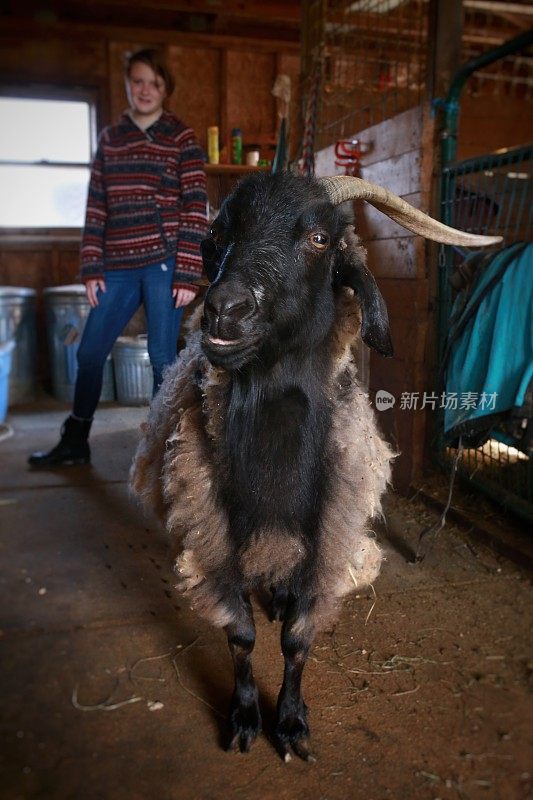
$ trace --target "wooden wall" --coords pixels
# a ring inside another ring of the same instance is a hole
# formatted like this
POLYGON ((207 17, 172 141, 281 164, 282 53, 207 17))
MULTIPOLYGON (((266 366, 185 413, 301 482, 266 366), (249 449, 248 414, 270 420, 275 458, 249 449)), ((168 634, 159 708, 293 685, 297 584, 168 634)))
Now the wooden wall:
MULTIPOLYGON (((175 34, 160 30, 109 29, 99 26, 27 23, 23 27, 6 19, 0 34, 0 80, 2 88, 25 89, 47 92, 51 88, 83 90, 95 99, 98 130, 116 120, 127 105, 123 79, 124 58, 127 53, 148 45, 163 48, 176 78, 176 89, 169 102, 169 108, 194 128, 203 148, 207 148, 207 126, 218 125, 221 133, 221 145, 227 144, 231 127, 242 128, 244 143, 260 143, 263 157, 272 158, 277 135, 278 122, 275 100, 271 93, 276 74, 290 74, 293 84, 293 106, 291 122, 294 133, 292 145, 297 146, 299 99, 299 47, 294 44, 203 35, 175 34)), ((0 231, 0 285, 30 286, 37 290, 40 308, 43 287, 77 282, 80 231, 43 230, 30 232, 0 231)), ((221 194, 227 192, 238 176, 208 176, 208 189, 212 203, 218 206, 221 194)))
POLYGON ((271 93, 276 74, 289 74, 293 83, 293 104, 291 120, 295 135, 293 146, 297 144, 296 122, 299 116, 299 47, 290 43, 177 33, 155 30, 143 32, 125 29, 116 30, 78 25, 25 26, 24 31, 7 21, 0 35, 0 72, 2 85, 24 87, 54 86, 83 88, 96 92, 98 99, 98 124, 100 128, 116 119, 127 105, 123 81, 124 55, 142 47, 153 46, 163 49, 176 78, 176 90, 169 103, 170 108, 194 128, 203 147, 207 145, 207 126, 219 125, 222 145, 226 144, 232 127, 241 127, 244 143, 261 143, 264 157, 270 157, 276 140, 278 124, 275 101, 271 93))
POLYGON ((493 152, 503 148, 510 148, 531 143, 533 139, 533 104, 521 98, 486 94, 475 97, 464 93, 461 102, 458 142, 458 159, 461 160, 493 152))
MULTIPOLYGON (((377 411, 379 424, 389 440, 401 454, 394 466, 394 488, 404 491, 420 476, 423 467, 426 418, 426 411, 402 410, 399 403, 403 392, 423 392, 431 389, 428 359, 428 342, 431 325, 430 281, 427 272, 426 245, 424 240, 411 234, 365 202, 355 208, 356 228, 368 251, 368 264, 377 281, 387 305, 395 354, 393 359, 386 359, 370 350, 369 389, 372 399, 378 389, 385 389, 397 399, 393 410, 377 411)), ((360 177, 385 186, 424 211, 429 209, 431 141, 431 124, 423 118, 421 108, 414 108, 355 135, 371 148, 361 161, 360 177)), ((344 174, 344 169, 335 166, 333 147, 320 151, 316 160, 317 175, 344 174)))

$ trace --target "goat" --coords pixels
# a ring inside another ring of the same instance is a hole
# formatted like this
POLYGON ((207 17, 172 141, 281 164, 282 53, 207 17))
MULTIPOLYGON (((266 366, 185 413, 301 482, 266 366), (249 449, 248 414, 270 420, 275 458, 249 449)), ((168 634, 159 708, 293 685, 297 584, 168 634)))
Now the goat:
POLYGON ((292 753, 311 761, 307 709, 301 693, 302 672, 315 634, 333 616, 338 600, 351 590, 370 584, 378 575, 382 554, 368 530, 368 521, 380 512, 380 499, 390 478, 391 449, 380 436, 368 398, 358 383, 351 347, 360 326, 363 340, 385 356, 393 355, 386 306, 367 265, 365 251, 340 203, 362 196, 409 229, 438 240, 478 246, 493 243, 495 238, 472 236, 441 225, 388 192, 356 178, 312 179, 285 174, 246 176, 223 205, 202 248, 205 270, 210 281, 203 308, 193 319, 187 345, 168 372, 152 406, 132 468, 131 484, 148 508, 157 510, 177 545, 177 588, 189 597, 192 607, 215 625, 225 628, 234 665, 235 685, 230 707, 229 749, 248 751, 261 728, 261 714, 250 660, 256 637, 250 595, 261 583, 272 589, 272 618, 282 620, 281 646, 285 662, 283 683, 279 694, 274 737, 282 758, 289 760, 292 753))

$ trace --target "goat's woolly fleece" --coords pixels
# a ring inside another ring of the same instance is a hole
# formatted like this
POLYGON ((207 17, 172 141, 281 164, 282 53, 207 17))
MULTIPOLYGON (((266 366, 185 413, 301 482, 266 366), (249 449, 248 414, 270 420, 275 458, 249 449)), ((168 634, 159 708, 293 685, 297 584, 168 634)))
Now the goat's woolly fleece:
MULTIPOLYGON (((251 587, 257 583, 283 584, 304 554, 305 542, 292 532, 281 530, 260 530, 238 553, 228 535, 227 513, 218 498, 217 468, 220 462, 231 373, 210 365, 200 349, 199 310, 192 319, 187 344, 175 365, 169 368, 161 388, 152 405, 131 471, 131 486, 147 508, 156 511, 166 526, 176 546, 177 588, 189 597, 192 607, 218 627, 232 622, 232 613, 224 597, 225 576, 234 572, 234 564, 238 564, 243 585, 251 587)), ((359 386, 351 349, 360 327, 360 309, 350 288, 336 292, 336 321, 330 336, 334 367, 327 392, 335 404, 328 444, 335 473, 331 478, 331 490, 323 511, 315 547, 314 603, 308 620, 301 622, 318 628, 332 619, 337 600, 352 590, 369 585, 379 574, 382 554, 367 526, 370 519, 381 513, 380 499, 390 478, 390 463, 394 454, 380 436, 367 395, 359 386)))

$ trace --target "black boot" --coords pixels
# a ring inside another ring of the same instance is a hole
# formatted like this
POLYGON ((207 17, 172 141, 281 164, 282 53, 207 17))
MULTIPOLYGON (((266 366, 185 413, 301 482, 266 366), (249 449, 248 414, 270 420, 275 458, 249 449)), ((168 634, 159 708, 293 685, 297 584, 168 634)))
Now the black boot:
POLYGON ((70 416, 65 421, 61 429, 61 438, 58 444, 48 452, 35 452, 29 457, 28 462, 32 467, 49 467, 90 463, 90 450, 88 442, 88 438, 92 420, 80 420, 70 416))

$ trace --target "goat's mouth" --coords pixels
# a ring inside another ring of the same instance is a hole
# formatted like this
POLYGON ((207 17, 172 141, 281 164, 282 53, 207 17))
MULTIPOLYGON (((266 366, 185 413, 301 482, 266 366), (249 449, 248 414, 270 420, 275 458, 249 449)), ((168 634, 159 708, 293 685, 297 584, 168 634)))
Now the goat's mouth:
POLYGON ((249 361, 256 353, 261 336, 244 336, 239 339, 226 339, 209 335, 204 333, 202 340, 202 347, 208 359, 212 364, 232 369, 240 367, 249 361))
POLYGON ((232 340, 214 337, 212 336, 206 336, 205 339, 208 344, 212 345, 225 347, 238 346, 242 344, 242 340, 236 339, 232 339, 232 340))

